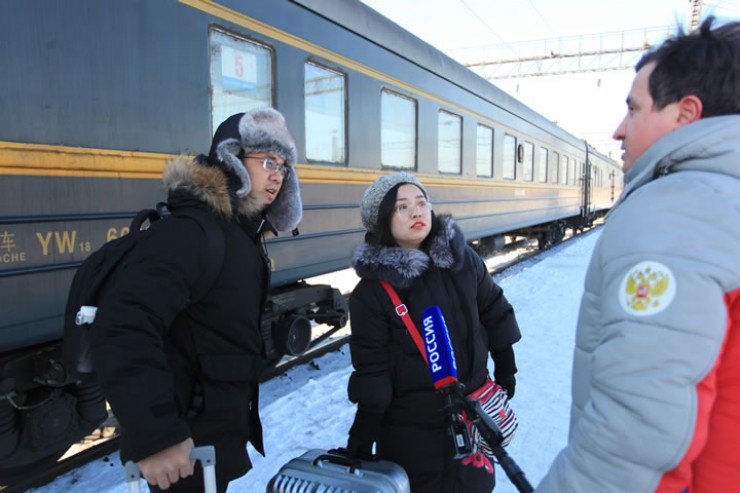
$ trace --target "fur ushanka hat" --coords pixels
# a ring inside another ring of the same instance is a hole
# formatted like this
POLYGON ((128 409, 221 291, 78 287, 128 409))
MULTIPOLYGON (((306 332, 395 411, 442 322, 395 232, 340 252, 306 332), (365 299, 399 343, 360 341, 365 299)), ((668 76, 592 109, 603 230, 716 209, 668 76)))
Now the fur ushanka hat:
POLYGON ((398 184, 412 184, 421 189, 427 199, 429 199, 429 195, 424 187, 414 175, 406 172, 399 172, 393 174, 381 176, 366 190, 360 205, 362 223, 369 232, 374 233, 378 220, 378 212, 381 203, 389 191, 398 184))
POLYGON ((220 124, 213 138, 209 154, 209 162, 223 168, 238 180, 236 196, 241 199, 248 195, 252 187, 249 175, 239 155, 254 152, 273 152, 282 157, 289 168, 289 172, 285 177, 280 191, 268 210, 266 216, 275 229, 280 232, 288 232, 294 230, 302 219, 302 203, 297 175, 294 168, 297 158, 295 142, 287 127, 283 114, 272 108, 263 108, 233 115, 220 124))

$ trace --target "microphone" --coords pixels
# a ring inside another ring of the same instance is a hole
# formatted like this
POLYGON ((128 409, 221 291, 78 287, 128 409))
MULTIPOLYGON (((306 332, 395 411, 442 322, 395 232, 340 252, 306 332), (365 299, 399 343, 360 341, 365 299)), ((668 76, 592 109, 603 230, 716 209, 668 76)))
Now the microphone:
POLYGON ((437 306, 432 306, 423 311, 422 318, 424 344, 427 364, 436 390, 442 390, 446 397, 447 405, 451 412, 449 430, 455 449, 455 458, 459 459, 467 456, 473 451, 470 434, 466 425, 460 418, 459 413, 453 412, 453 395, 461 395, 461 388, 462 384, 458 382, 456 361, 449 334, 441 309, 437 306))
POLYGON ((458 382, 458 376, 456 362, 448 330, 440 308, 435 305, 424 310, 422 316, 423 338, 427 364, 436 390, 458 382))
POLYGON ((436 306, 431 306, 422 312, 423 340, 427 364, 436 390, 440 390, 444 393, 450 413, 450 431, 455 449, 455 459, 461 459, 472 454, 474 449, 469 430, 460 413, 465 411, 484 441, 489 447, 508 477, 520 492, 530 493, 534 491, 519 467, 508 455, 501 444, 502 436, 500 429, 482 407, 479 401, 463 396, 463 384, 458 381, 457 365, 447 326, 440 308, 436 306))

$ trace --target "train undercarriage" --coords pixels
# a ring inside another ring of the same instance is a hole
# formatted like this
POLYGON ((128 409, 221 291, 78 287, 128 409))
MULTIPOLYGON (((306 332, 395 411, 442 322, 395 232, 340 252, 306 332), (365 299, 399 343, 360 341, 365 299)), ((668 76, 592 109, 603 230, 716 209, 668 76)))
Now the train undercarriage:
POLYGON ((538 248, 542 250, 552 247, 563 241, 569 229, 573 235, 579 233, 593 226, 594 222, 604 216, 604 211, 597 211, 584 215, 580 215, 554 221, 520 229, 515 231, 481 238, 472 242, 471 246, 484 258, 528 240, 537 240, 538 248))

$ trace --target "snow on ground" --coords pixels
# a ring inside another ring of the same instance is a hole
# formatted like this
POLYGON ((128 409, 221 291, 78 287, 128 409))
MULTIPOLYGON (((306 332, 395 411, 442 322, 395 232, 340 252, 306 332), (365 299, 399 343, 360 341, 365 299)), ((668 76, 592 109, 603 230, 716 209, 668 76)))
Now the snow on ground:
MULTIPOLYGON (((518 369, 516 394, 512 404, 518 415, 519 426, 516 436, 507 449, 534 487, 544 475, 557 452, 566 444, 570 399, 570 379, 575 326, 586 267, 600 232, 596 229, 510 269, 495 278, 516 310, 523 337, 515 347, 518 369)), ((344 347, 309 364, 292 369, 285 374, 262 385, 260 406, 264 429, 267 459, 248 447, 255 467, 246 476, 229 484, 229 493, 260 493, 283 464, 312 448, 324 449, 345 446, 347 433, 354 417, 354 405, 348 401, 346 389, 351 367, 348 348, 344 347)), ((49 485, 33 491, 48 493, 125 493, 127 489, 119 457, 116 452, 58 478, 49 485)), ((501 469, 497 467, 497 493, 517 492, 501 469)), ((351 285, 353 274, 348 271, 346 279, 338 282, 351 285)), ((142 491, 148 490, 142 480, 142 491)))

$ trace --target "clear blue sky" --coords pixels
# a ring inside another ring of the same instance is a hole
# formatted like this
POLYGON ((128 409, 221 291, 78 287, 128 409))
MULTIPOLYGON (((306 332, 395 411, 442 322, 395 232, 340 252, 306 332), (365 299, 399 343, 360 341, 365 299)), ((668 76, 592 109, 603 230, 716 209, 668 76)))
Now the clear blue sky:
MULTIPOLYGON (((689 0, 623 0, 619 1, 585 0, 361 0, 366 4, 422 39, 454 57, 475 47, 496 45, 505 52, 512 52, 520 42, 603 33, 642 30, 648 28, 686 26, 689 18, 689 0), (423 5, 423 15, 418 9, 423 5)), ((635 73, 631 70, 500 80, 494 83, 561 126, 616 158, 620 155, 619 144, 611 140, 611 133, 622 118, 625 108, 624 101, 635 73)), ((702 4, 702 19, 712 13, 721 19, 740 19, 740 0, 715 0, 702 4)), ((654 44, 661 39, 649 39, 654 44)))

